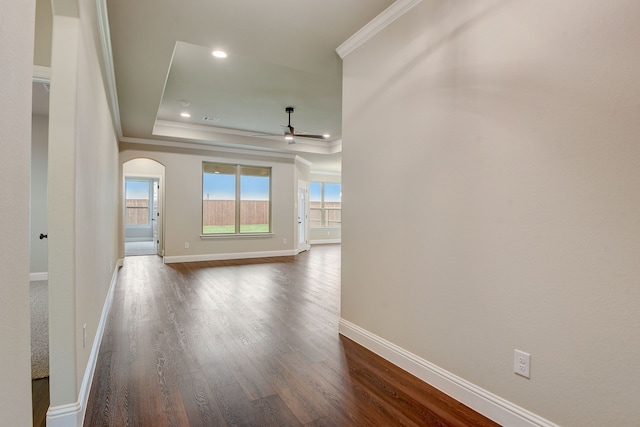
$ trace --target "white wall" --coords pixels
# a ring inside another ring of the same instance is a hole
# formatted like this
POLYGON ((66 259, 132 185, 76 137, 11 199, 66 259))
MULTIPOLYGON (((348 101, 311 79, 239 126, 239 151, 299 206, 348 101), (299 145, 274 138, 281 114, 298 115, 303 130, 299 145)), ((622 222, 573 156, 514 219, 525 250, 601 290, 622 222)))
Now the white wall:
POLYGON ((637 425, 640 415, 640 370, 634 367, 640 356, 640 285, 640 119, 640 54, 640 2, 629 1, 564 0, 479 1, 425 0, 344 59, 343 110, 343 245, 342 318, 474 384, 551 421, 566 426, 637 425), (514 348, 532 353, 531 379, 513 375, 514 348))
POLYGON ((49 278, 50 388, 51 407, 48 416, 81 416, 72 411, 82 410, 80 393, 103 306, 117 264, 118 224, 118 148, 105 93, 94 30, 97 26, 95 15, 95 3, 89 0, 80 0, 75 11, 72 3, 54 0, 49 133, 49 278), (83 327, 87 324, 87 342, 83 346, 83 327))
POLYGON ((243 254, 256 253, 276 255, 292 254, 295 249, 295 236, 296 228, 294 197, 296 190, 294 159, 240 154, 221 151, 199 150, 187 149, 183 150, 155 148, 149 146, 121 143, 120 162, 142 157, 153 159, 165 166, 164 209, 164 228, 165 262, 186 261, 206 259, 215 259, 230 254, 243 254), (272 167, 272 237, 212 238, 201 239, 202 213, 202 161, 230 163, 272 167), (185 242, 189 243, 189 249, 184 248, 185 242))
POLYGON ((32 115, 31 173, 30 196, 30 273, 44 273, 48 272, 47 261, 47 255, 48 239, 39 239, 41 233, 48 234, 47 217, 47 189, 48 135, 48 116, 40 115, 32 115))
POLYGON ((2 58, 0 73, 0 144, 3 154, 0 158, 0 231, 2 238, 0 250, 0 413, 7 424, 25 426, 31 425, 31 403, 29 301, 29 187, 31 132, 31 89, 35 11, 35 0, 26 0, 20 2, 2 1, 0 19, 0 54, 2 58))

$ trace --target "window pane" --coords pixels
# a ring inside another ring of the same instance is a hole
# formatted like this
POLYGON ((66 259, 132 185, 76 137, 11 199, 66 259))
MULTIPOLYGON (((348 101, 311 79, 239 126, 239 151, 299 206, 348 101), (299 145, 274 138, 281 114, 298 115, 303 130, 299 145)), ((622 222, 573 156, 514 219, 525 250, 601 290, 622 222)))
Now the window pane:
POLYGON ((150 225, 149 200, 149 196, 150 192, 149 181, 125 180, 125 196, 126 216, 125 225, 150 225))
POLYGON ((211 163, 203 162, 203 234, 266 233, 270 232, 270 186, 271 168, 211 163))
POLYGON ((241 166, 240 171, 241 175, 240 180, 240 233, 268 233, 270 230, 270 168, 249 167, 241 166))
POLYGON ((322 183, 318 182, 311 182, 309 189, 309 223, 310 227, 322 227, 322 183))
POLYGON ((235 233, 235 216, 236 204, 235 197, 236 189, 235 166, 204 163, 203 166, 203 234, 235 233))
POLYGON ((309 200, 315 202, 321 202, 322 198, 322 183, 318 182, 310 182, 310 187, 309 200))
POLYGON ((340 227, 341 225, 341 210, 337 209, 326 209, 325 212, 326 220, 327 224, 325 224, 329 227, 340 227))
POLYGON ((325 202, 334 202, 340 203, 341 199, 341 184, 331 183, 325 183, 324 188, 325 193, 324 198, 325 202))
POLYGON ((322 210, 319 208, 315 208, 312 203, 316 203, 319 205, 321 204, 317 202, 310 202, 309 223, 311 228, 312 227, 321 227, 322 225, 321 218, 322 210))
POLYGON ((324 188, 324 197, 325 219, 325 225, 329 227, 341 227, 341 184, 331 183, 325 183, 324 188))

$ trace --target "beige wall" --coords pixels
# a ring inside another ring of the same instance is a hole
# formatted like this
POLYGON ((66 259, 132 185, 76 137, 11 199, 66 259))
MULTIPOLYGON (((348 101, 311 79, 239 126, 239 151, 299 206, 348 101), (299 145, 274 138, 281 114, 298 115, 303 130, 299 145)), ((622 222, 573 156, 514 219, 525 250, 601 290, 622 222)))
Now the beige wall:
POLYGON ((419 5, 344 59, 343 148, 343 250, 342 317, 474 384, 551 421, 565 426, 636 425, 640 419, 640 371, 634 367, 640 356, 640 285, 640 121, 638 115, 640 60, 640 2, 628 1, 564 0, 481 1, 423 0, 419 5), (531 380, 513 374, 513 350, 517 348, 532 354, 531 380))
POLYGON ((39 66, 50 67, 51 63, 51 51, 52 23, 53 19, 52 14, 52 0, 36 0, 36 12, 35 35, 34 51, 33 60, 33 64, 39 66))
POLYGON ((163 150, 142 145, 121 144, 120 163, 137 158, 150 158, 165 165, 164 210, 164 241, 165 255, 170 261, 172 257, 196 257, 200 256, 245 253, 291 251, 295 250, 295 220, 294 197, 296 190, 294 159, 239 154, 213 150, 171 149, 163 150), (272 221, 273 237, 241 238, 201 238, 202 196, 202 161, 220 162, 272 167, 272 221), (189 248, 185 250, 184 243, 189 242, 189 248))
POLYGON ((76 404, 107 293, 117 262, 118 222, 118 148, 106 97, 94 38, 95 18, 95 2, 83 0, 78 5, 78 16, 74 16, 68 3, 60 1, 60 15, 55 14, 57 2, 54 2, 49 135, 49 275, 50 388, 52 407, 76 404), (87 343, 83 346, 83 327, 87 324, 87 343))
POLYGON ((0 251, 0 410, 3 422, 9 425, 31 426, 30 342, 29 333, 29 189, 31 130, 31 88, 35 9, 35 0, 16 2, 2 0, 0 8, 0 54, 2 58, 0 69, 0 143, 3 154, 0 158, 0 232, 2 236, 0 251))

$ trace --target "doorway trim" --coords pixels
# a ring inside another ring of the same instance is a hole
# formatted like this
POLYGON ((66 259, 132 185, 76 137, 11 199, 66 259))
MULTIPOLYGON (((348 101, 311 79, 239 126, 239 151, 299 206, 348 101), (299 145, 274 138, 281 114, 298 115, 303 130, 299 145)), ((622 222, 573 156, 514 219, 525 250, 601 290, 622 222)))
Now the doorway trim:
POLYGON ((302 180, 298 180, 297 190, 296 215, 297 220, 296 229, 296 254, 306 251, 310 249, 309 238, 309 233, 310 231, 308 217, 309 219, 309 182, 302 180))
POLYGON ((157 220, 157 231, 156 252, 158 256, 164 257, 164 250, 165 246, 164 237, 164 215, 165 207, 164 203, 165 173, 165 166, 156 160, 149 158, 140 157, 128 160, 122 163, 121 200, 121 248, 124 259, 125 248, 126 210, 126 199, 125 185, 127 178, 156 180, 158 184, 157 214, 155 219, 157 220), (131 170, 127 170, 127 163, 141 160, 152 162, 162 167, 162 173, 150 173, 142 168, 138 169, 134 167, 130 167, 131 170))

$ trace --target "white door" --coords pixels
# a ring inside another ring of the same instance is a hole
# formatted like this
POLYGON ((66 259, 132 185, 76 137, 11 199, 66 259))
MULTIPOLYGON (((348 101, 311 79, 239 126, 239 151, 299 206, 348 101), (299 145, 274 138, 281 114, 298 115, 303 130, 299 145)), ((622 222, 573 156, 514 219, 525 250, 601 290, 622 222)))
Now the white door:
POLYGON ((307 234, 307 197, 308 191, 306 182, 300 181, 298 189, 298 253, 309 249, 307 234))

